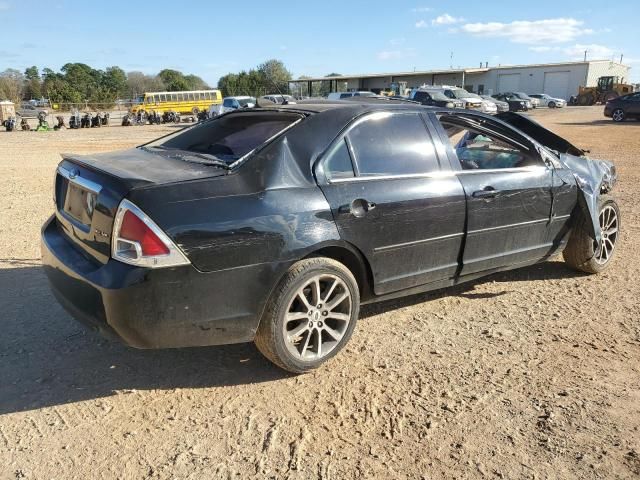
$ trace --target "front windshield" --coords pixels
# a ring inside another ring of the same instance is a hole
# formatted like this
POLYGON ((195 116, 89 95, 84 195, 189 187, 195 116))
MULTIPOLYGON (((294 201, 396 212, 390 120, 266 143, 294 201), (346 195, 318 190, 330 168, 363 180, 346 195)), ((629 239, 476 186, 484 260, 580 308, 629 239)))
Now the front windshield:
POLYGON ((430 94, 433 100, 440 101, 450 101, 450 97, 449 99, 447 96, 440 92, 434 92, 430 94))
POLYGON ((250 104, 255 105, 256 101, 256 99, 252 97, 249 98, 239 99, 238 98, 238 103, 239 103, 241 107, 245 107, 250 104))
POLYGON ((451 92, 452 92, 455 98, 459 99, 468 98, 473 95, 463 89, 459 88, 457 89, 447 90, 451 92))
POLYGON ((227 114, 147 144, 144 148, 154 148, 171 151, 184 152, 180 157, 188 157, 190 152, 207 155, 212 160, 222 161, 231 164, 248 154, 303 117, 299 114, 280 112, 263 112, 247 111, 227 114))

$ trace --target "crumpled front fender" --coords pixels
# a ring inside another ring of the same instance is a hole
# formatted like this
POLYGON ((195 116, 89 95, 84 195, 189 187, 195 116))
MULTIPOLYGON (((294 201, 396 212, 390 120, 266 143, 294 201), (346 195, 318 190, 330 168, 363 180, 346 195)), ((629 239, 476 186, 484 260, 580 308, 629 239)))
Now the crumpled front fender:
POLYGON ((599 221, 599 211, 598 204, 600 195, 605 194, 612 190, 617 180, 617 174, 615 166, 612 162, 602 160, 598 160, 566 154, 560 154, 560 160, 563 165, 571 171, 575 177, 580 194, 579 200, 579 204, 586 214, 591 220, 588 224, 590 232, 598 245, 600 245, 601 235, 601 231, 599 221))

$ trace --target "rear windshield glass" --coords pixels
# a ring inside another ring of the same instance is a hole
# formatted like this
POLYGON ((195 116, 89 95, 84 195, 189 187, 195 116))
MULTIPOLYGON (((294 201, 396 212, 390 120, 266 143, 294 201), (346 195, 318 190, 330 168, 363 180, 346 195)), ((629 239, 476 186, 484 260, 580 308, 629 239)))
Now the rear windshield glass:
POLYGON ((241 113, 234 113, 209 121, 149 144, 146 147, 199 153, 209 155, 230 164, 257 148, 301 118, 299 114, 279 112, 245 112, 241 113))

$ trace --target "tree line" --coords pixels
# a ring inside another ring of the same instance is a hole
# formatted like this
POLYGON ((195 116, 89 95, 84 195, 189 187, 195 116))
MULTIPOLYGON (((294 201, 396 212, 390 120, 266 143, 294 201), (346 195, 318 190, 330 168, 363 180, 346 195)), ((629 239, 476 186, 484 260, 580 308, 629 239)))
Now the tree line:
POLYGON ((114 66, 102 70, 93 68, 83 63, 66 63, 58 73, 46 67, 41 71, 35 66, 29 67, 23 72, 13 69, 8 69, 0 73, 0 100, 8 99, 18 104, 24 100, 47 98, 53 103, 111 105, 118 99, 131 99, 147 91, 174 91, 206 89, 210 88, 202 78, 192 74, 185 74, 177 70, 165 69, 153 76, 136 71, 126 73, 120 67, 114 66))
MULTIPOLYGON (((24 100, 47 98, 53 103, 64 104, 84 104, 105 106, 114 103, 118 99, 133 99, 145 92, 156 91, 177 91, 206 89, 210 88, 204 80, 196 75, 183 73, 177 70, 165 69, 153 76, 137 71, 126 72, 118 66, 109 67, 103 70, 94 68, 82 63, 67 63, 57 72, 47 68, 40 70, 35 66, 29 67, 23 72, 13 69, 8 69, 0 73, 0 100, 8 99, 18 104, 24 100)), ((218 86, 224 96, 247 95, 257 97, 261 95, 277 93, 288 94, 307 94, 306 85, 298 91, 290 91, 291 73, 281 60, 270 59, 252 69, 226 74, 219 79, 218 86)), ((314 96, 325 96, 329 90, 328 82, 314 82, 310 94, 314 96)), ((301 75, 300 80, 308 78, 301 75)), ((327 76, 338 75, 333 73, 327 76)))

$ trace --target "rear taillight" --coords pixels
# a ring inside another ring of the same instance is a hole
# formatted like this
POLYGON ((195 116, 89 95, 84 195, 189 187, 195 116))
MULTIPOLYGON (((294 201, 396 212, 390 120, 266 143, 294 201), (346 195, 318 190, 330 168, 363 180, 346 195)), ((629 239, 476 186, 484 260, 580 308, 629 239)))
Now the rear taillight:
POLYGON ((134 265, 154 268, 184 265, 191 263, 165 233, 145 214, 134 204, 127 200, 123 200, 118 207, 113 228, 112 245, 112 258, 121 262, 134 265))

